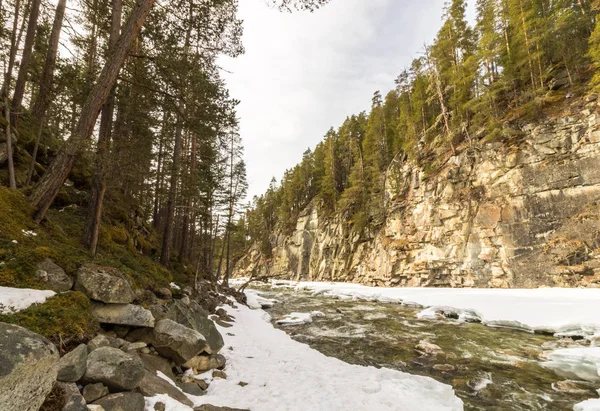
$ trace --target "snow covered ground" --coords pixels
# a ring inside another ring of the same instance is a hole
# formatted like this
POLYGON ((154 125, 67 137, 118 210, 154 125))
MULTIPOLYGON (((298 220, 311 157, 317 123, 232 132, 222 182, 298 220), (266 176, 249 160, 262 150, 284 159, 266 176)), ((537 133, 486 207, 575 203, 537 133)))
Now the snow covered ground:
MULTIPOLYGON (((411 411, 416 409, 426 411, 463 410, 462 401, 456 397, 452 388, 427 377, 415 376, 394 370, 352 365, 324 355, 304 344, 294 341, 284 332, 275 328, 267 321, 268 315, 260 309, 252 310, 244 306, 236 308, 224 307, 237 319, 232 328, 219 328, 225 340, 225 348, 221 351, 227 358, 227 380, 213 379, 205 396, 189 398, 197 405, 208 404, 261 411, 348 410, 364 411, 379 410, 411 411), (249 384, 242 387, 240 381, 249 384)), ((146 399, 146 410, 151 411, 157 400, 164 400, 169 411, 187 411, 191 409, 163 396, 146 399)))
POLYGON ((55 295, 55 291, 45 290, 39 290, 18 288, 0 287, 0 313, 7 314, 23 310, 35 303, 43 303, 46 299, 55 295))

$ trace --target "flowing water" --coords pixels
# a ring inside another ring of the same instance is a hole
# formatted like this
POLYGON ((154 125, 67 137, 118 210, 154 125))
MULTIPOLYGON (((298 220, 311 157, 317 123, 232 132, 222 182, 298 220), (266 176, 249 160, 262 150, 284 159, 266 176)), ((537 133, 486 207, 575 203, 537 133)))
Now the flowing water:
POLYGON ((464 401, 466 410, 572 410, 575 403, 591 398, 597 398, 596 387, 588 383, 567 381, 539 364, 545 351, 584 343, 583 341, 561 340, 552 336, 527 333, 515 330, 489 327, 475 323, 463 323, 448 319, 436 321, 418 320, 416 314, 422 309, 378 302, 339 300, 331 297, 315 296, 310 292, 285 289, 259 288, 261 296, 279 301, 271 308, 266 310, 272 316, 274 325, 284 330, 296 340, 307 344, 326 355, 354 364, 395 369, 413 374, 428 376, 453 386, 457 395, 464 401), (307 312, 322 311, 326 316, 314 318, 312 323, 292 326, 281 326, 276 324, 277 319, 293 312, 307 312))

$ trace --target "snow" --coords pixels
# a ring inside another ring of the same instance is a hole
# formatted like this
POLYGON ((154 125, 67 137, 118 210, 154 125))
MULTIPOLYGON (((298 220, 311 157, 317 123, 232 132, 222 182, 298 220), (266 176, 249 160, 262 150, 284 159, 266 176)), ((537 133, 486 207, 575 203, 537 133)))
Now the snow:
POLYGON ((574 407, 574 411, 600 411, 600 399, 590 399, 577 404, 574 407))
POLYGON ((252 290, 246 290, 245 292, 247 299, 247 304, 250 308, 255 309, 267 308, 271 308, 277 301, 272 299, 268 299, 261 296, 259 292, 252 290))
MULTIPOLYGON (((427 307, 438 306, 445 306, 460 310, 470 310, 480 316, 483 323, 490 326, 518 328, 526 331, 539 330, 576 335, 592 335, 600 332, 600 318, 597 314, 600 310, 600 289, 556 288, 522 289, 412 288, 392 288, 372 287, 350 283, 288 282, 290 286, 294 283, 296 289, 310 290, 316 294, 334 297, 344 300, 361 300, 417 304, 427 307)), ((279 280, 280 287, 283 282, 279 280)))
POLYGON ((322 312, 318 311, 314 311, 310 313, 304 313, 294 312, 283 317, 277 320, 277 324, 282 325, 300 325, 310 323, 312 323, 314 317, 315 318, 323 317, 326 315, 322 312))
POLYGON ((39 290, 19 288, 0 287, 0 314, 7 314, 23 310, 35 303, 43 303, 46 299, 55 295, 56 293, 50 290, 39 290))
POLYGON ((181 290, 181 287, 176 284, 177 283, 172 282, 169 284, 171 288, 177 290, 181 290))
MULTIPOLYGON (((324 355, 304 344, 294 341, 284 332, 273 327, 265 318, 262 309, 252 310, 244 306, 236 308, 223 307, 237 319, 232 328, 218 327, 225 340, 225 347, 221 352, 227 357, 227 379, 214 379, 205 395, 199 397, 189 396, 196 406, 208 404, 261 411, 289 411, 320 410, 336 411, 349 410, 363 411, 409 410, 432 411, 463 410, 462 401, 454 395, 453 388, 427 377, 415 376, 395 370, 354 365, 324 355), (243 387, 238 384, 242 381, 249 385, 243 387)), ((153 411, 155 402, 164 402, 168 411, 187 411, 191 409, 166 396, 161 395, 146 399, 146 411, 153 411)))
POLYGON ((566 378, 584 380, 594 382, 600 382, 600 347, 580 347, 578 348, 571 348, 561 349, 554 351, 547 356, 548 362, 543 362, 542 365, 553 370, 559 375, 566 378))

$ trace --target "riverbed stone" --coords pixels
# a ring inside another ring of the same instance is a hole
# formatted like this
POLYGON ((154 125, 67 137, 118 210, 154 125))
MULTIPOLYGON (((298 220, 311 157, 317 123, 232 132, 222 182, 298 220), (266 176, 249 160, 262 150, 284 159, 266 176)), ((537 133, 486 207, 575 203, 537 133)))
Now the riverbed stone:
POLYGON ((85 264, 78 269, 75 289, 82 292, 92 299, 106 303, 128 304, 134 300, 135 294, 129 283, 120 271, 111 267, 103 267, 93 264, 85 264))
POLYGON ((2 411, 37 411, 53 387, 58 371, 59 354, 55 346, 47 339, 22 327, 10 324, 0 323, 0 402, 2 411))
POLYGON ((207 343, 205 339, 199 332, 173 321, 169 319, 161 319, 156 325, 153 331, 153 335, 154 339, 153 343, 154 347, 162 356, 172 359, 177 365, 181 365, 206 349, 207 343))
POLYGON ((64 292, 70 290, 73 286, 73 281, 65 272, 62 268, 53 262, 50 258, 48 258, 37 264, 36 279, 45 285, 46 288, 58 292, 64 292))
POLYGON ((86 344, 82 344, 62 357, 59 362, 57 380, 65 382, 76 382, 83 377, 86 369, 88 350, 86 344))
POLYGON ((84 382, 91 383, 101 382, 114 392, 132 390, 138 387, 144 375, 144 365, 140 358, 134 355, 126 353, 116 348, 108 347, 102 347, 95 350, 88 355, 86 372, 83 378, 84 382))
POLYGON ((92 305, 91 310, 95 318, 101 323, 122 325, 140 327, 154 327, 155 319, 150 311, 138 305, 128 304, 105 304, 97 303, 92 305))
POLYGON ((145 403, 143 395, 137 392, 123 392, 121 393, 111 394, 95 401, 94 404, 100 405, 107 411, 144 411, 145 403))

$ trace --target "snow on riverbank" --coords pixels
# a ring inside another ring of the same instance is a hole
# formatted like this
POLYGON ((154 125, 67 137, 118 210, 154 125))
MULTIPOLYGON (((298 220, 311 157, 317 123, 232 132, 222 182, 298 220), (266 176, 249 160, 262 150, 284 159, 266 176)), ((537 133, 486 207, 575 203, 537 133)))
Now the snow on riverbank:
MULTIPOLYGON (((432 379, 383 368, 379 369, 348 364, 337 359, 326 356, 304 344, 294 341, 284 332, 275 328, 265 319, 266 313, 260 309, 252 310, 244 306, 240 306, 236 309, 225 307, 228 312, 237 319, 232 328, 219 328, 225 340, 225 347, 221 352, 227 357, 227 379, 213 379, 205 396, 189 398, 197 405, 208 404, 261 411, 347 410, 410 411, 417 409, 423 411, 463 410, 462 401, 455 395, 451 386, 440 383, 432 379), (249 384, 242 387, 240 381, 249 384)), ((174 404, 169 400, 169 411, 188 411, 188 407, 174 404)), ((151 411, 157 397, 146 399, 146 409, 151 411)))
POLYGON ((372 287, 349 283, 291 282, 276 281, 278 286, 309 290, 316 294, 344 299, 362 299, 374 301, 418 304, 428 307, 446 306, 461 310, 474 310, 481 318, 483 322, 493 326, 510 325, 511 321, 531 328, 565 334, 581 334, 592 335, 600 332, 600 293, 600 289, 574 289, 550 288, 528 289, 453 289, 431 288, 388 288, 372 287))
POLYGON ((18 288, 0 287, 0 314, 8 314, 23 310, 35 303, 43 303, 46 299, 55 295, 56 293, 50 290, 41 290, 18 288))

